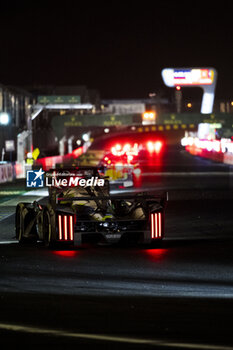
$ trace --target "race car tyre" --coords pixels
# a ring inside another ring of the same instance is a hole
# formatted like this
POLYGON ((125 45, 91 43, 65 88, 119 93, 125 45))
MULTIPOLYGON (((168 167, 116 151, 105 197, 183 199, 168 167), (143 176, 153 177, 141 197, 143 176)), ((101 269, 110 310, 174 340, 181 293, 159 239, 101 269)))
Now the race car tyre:
POLYGON ((21 244, 35 241, 37 240, 36 227, 35 223, 32 222, 33 216, 33 209, 30 203, 19 203, 16 208, 15 220, 15 224, 16 238, 21 244))
POLYGON ((55 213, 51 206, 49 205, 43 209, 43 233, 44 243, 46 247, 50 248, 54 247, 56 240, 56 234, 55 217, 55 213))

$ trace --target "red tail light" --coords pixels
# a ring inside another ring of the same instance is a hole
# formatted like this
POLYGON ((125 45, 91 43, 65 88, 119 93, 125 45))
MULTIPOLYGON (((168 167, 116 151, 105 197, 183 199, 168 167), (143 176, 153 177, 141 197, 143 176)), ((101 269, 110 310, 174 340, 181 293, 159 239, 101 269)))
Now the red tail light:
POLYGON ((154 145, 155 152, 158 153, 161 151, 162 146, 162 142, 160 141, 156 141, 154 145))
POLYGON ((59 240, 64 241, 73 241, 74 237, 74 219, 72 215, 60 215, 59 213, 58 218, 58 226, 59 240))
POLYGON ((72 242, 74 237, 72 236, 74 236, 73 233, 73 216, 69 216, 69 220, 70 234, 70 239, 72 242))
POLYGON ((154 145, 152 141, 148 141, 147 144, 147 148, 150 153, 154 152, 154 145))
POLYGON ((64 240, 67 240, 68 236, 67 235, 67 230, 68 232, 67 227, 67 216, 66 215, 64 216, 63 217, 64 222, 63 220, 64 224, 64 240))
POLYGON ((151 213, 150 216, 151 222, 150 220, 151 234, 151 239, 158 239, 162 237, 162 213, 160 212, 156 213, 151 213))
POLYGON ((62 240, 62 236, 63 238, 62 233, 62 216, 60 215, 58 215, 58 221, 59 235, 59 240, 62 240))
POLYGON ((150 153, 154 153, 154 152, 158 154, 159 153, 160 153, 163 146, 163 142, 161 141, 148 141, 147 144, 147 149, 150 153))

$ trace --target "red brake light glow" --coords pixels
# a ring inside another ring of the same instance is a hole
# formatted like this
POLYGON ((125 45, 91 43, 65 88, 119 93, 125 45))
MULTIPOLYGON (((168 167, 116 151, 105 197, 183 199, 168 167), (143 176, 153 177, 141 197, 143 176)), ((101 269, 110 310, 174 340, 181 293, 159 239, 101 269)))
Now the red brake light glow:
POLYGON ((152 153, 154 151, 154 147, 153 142, 149 141, 148 143, 147 141, 147 148, 150 153, 152 153))
POLYGON ((131 156, 138 155, 138 144, 136 143, 135 142, 133 146, 128 143, 125 144, 121 145, 122 144, 117 144, 111 148, 111 153, 115 156, 120 156, 124 155, 131 156))
POLYGON ((59 240, 62 240, 62 216, 60 215, 58 215, 58 219, 59 229, 59 240))
POLYGON ((157 239, 162 237, 162 213, 160 212, 156 213, 151 213, 150 217, 151 221, 151 238, 153 239, 157 239))
POLYGON ((159 153, 161 150, 162 146, 162 142, 160 141, 156 141, 154 144, 154 148, 156 153, 159 153))
POLYGON ((58 215, 58 226, 59 240, 69 241, 73 241, 74 237, 74 219, 72 215, 58 215))
POLYGON ((148 141, 147 144, 147 150, 151 153, 160 153, 161 150, 163 146, 163 143, 160 141, 148 141))
POLYGON ((64 219, 64 239, 67 240, 67 217, 65 214, 64 219))
POLYGON ((77 251, 73 250, 69 250, 65 251, 63 250, 61 251, 54 251, 54 254, 65 258, 71 258, 76 256, 77 255, 77 251))
POLYGON ((73 216, 69 216, 69 220, 70 234, 70 239, 72 242, 73 238, 73 216))

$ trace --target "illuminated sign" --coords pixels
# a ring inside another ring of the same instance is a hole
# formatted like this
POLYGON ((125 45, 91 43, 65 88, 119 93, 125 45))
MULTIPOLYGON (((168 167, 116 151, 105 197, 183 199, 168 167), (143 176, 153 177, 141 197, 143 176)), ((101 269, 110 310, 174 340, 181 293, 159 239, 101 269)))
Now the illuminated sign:
POLYGON ((41 104, 79 104, 81 103, 81 99, 79 95, 73 96, 66 96, 56 95, 52 95, 50 96, 46 95, 44 96, 38 96, 38 103, 41 104))
POLYGON ((214 98, 214 94, 217 78, 217 71, 213 68, 166 68, 162 70, 162 77, 164 82, 166 86, 171 87, 181 86, 190 87, 201 87, 204 91, 202 100, 201 113, 207 114, 212 113, 213 109, 214 98))
POLYGON ((214 75, 214 71, 211 69, 187 69, 183 70, 175 69, 174 72, 173 77, 174 81, 174 85, 210 85, 213 83, 214 75))

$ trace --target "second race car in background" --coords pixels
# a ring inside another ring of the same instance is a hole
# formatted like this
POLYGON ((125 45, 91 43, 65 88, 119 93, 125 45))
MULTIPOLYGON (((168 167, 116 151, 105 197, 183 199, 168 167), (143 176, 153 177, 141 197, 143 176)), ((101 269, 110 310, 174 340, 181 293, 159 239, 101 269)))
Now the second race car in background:
POLYGON ((141 175, 142 171, 141 166, 150 165, 148 166, 155 165, 156 161, 164 146, 164 142, 160 140, 151 140, 139 144, 137 143, 132 144, 128 143, 121 144, 117 143, 111 147, 111 151, 107 152, 106 153, 98 165, 105 167, 105 176, 109 177, 110 189, 113 190, 122 189, 137 188, 141 187, 141 175))

